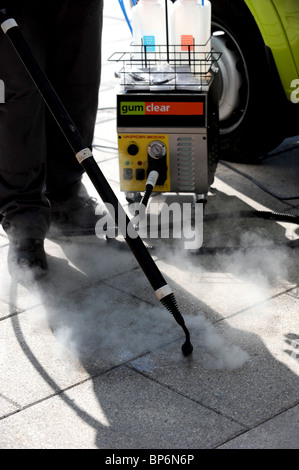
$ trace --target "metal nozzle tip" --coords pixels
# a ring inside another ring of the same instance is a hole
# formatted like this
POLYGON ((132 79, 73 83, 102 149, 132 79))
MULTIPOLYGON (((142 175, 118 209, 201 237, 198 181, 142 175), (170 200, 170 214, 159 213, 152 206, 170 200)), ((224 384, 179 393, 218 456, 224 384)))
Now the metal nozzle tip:
POLYGON ((190 341, 190 335, 183 318, 177 306, 175 298, 173 293, 167 295, 161 299, 161 302, 173 315, 178 324, 181 326, 184 331, 186 336, 186 340, 182 347, 182 351, 185 356, 189 355, 193 352, 193 347, 190 341))
POLYGON ((186 341, 182 346, 182 348, 181 348, 184 355, 185 356, 187 356, 191 354, 193 350, 193 347, 190 341, 186 341))

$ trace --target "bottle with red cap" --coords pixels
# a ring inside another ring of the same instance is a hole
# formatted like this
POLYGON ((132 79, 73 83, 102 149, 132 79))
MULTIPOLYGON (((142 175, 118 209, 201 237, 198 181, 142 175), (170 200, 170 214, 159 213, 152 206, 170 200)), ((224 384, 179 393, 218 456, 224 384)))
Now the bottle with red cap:
POLYGON ((211 16, 211 4, 209 0, 177 0, 174 4, 171 13, 170 41, 174 46, 174 56, 176 64, 185 65, 191 64, 191 71, 195 73, 207 73, 211 64, 209 60, 210 56, 211 16))

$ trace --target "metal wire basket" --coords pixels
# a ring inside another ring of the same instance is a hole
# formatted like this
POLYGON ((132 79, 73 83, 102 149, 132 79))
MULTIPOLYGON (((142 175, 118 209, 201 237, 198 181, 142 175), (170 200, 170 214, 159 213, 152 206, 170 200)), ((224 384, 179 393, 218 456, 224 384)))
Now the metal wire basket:
POLYGON ((120 64, 120 69, 116 72, 116 76, 120 79, 120 84, 125 91, 136 90, 152 91, 179 90, 203 91, 207 90, 213 78, 219 69, 218 62, 222 53, 211 50, 207 50, 207 45, 188 44, 184 47, 176 45, 140 45, 131 45, 130 51, 116 52, 111 55, 108 60, 113 61, 120 64))

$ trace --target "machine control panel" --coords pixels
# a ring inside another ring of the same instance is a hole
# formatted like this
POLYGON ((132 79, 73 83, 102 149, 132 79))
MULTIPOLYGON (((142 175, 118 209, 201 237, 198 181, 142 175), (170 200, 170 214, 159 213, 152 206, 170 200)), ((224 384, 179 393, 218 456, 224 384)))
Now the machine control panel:
POLYGON ((144 191, 147 177, 150 170, 155 169, 159 172, 160 176, 154 191, 161 191, 165 192, 170 190, 168 141, 168 135, 162 134, 130 134, 120 133, 118 136, 119 162, 120 180, 121 191, 144 191))

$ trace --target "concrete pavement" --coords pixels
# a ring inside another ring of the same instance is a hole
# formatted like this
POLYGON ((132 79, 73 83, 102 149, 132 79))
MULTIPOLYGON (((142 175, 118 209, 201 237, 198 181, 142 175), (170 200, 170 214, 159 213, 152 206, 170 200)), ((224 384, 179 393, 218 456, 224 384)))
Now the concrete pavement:
MULTIPOLYGON (((204 226, 204 247, 213 248, 200 254, 186 252, 178 240, 145 240, 153 245, 152 256, 173 290, 190 332, 194 350, 192 356, 184 357, 180 349, 185 337, 171 314, 160 305, 138 264, 124 243, 111 243, 96 237, 59 237, 50 234, 46 241, 50 273, 42 283, 26 286, 13 282, 7 271, 6 262, 8 241, 2 228, 0 234, 1 280, 0 307, 0 449, 98 449, 107 450, 120 449, 188 449, 189 455, 197 449, 291 449, 299 447, 299 347, 298 225, 270 220, 229 217, 231 212, 256 209, 299 215, 299 199, 285 201, 277 199, 231 168, 219 163, 207 206, 207 215, 228 213, 226 218, 209 218, 204 226)), ((95 139, 94 157, 124 206, 127 202, 119 189, 115 104, 117 81, 114 77, 115 64, 107 61, 112 51, 121 50, 130 38, 130 32, 117 5, 105 2, 103 53, 103 74, 95 139)), ((286 141, 257 165, 230 165, 254 178, 278 195, 299 197, 299 136, 286 141)), ((98 195, 86 176, 85 182, 93 196, 98 195)))

